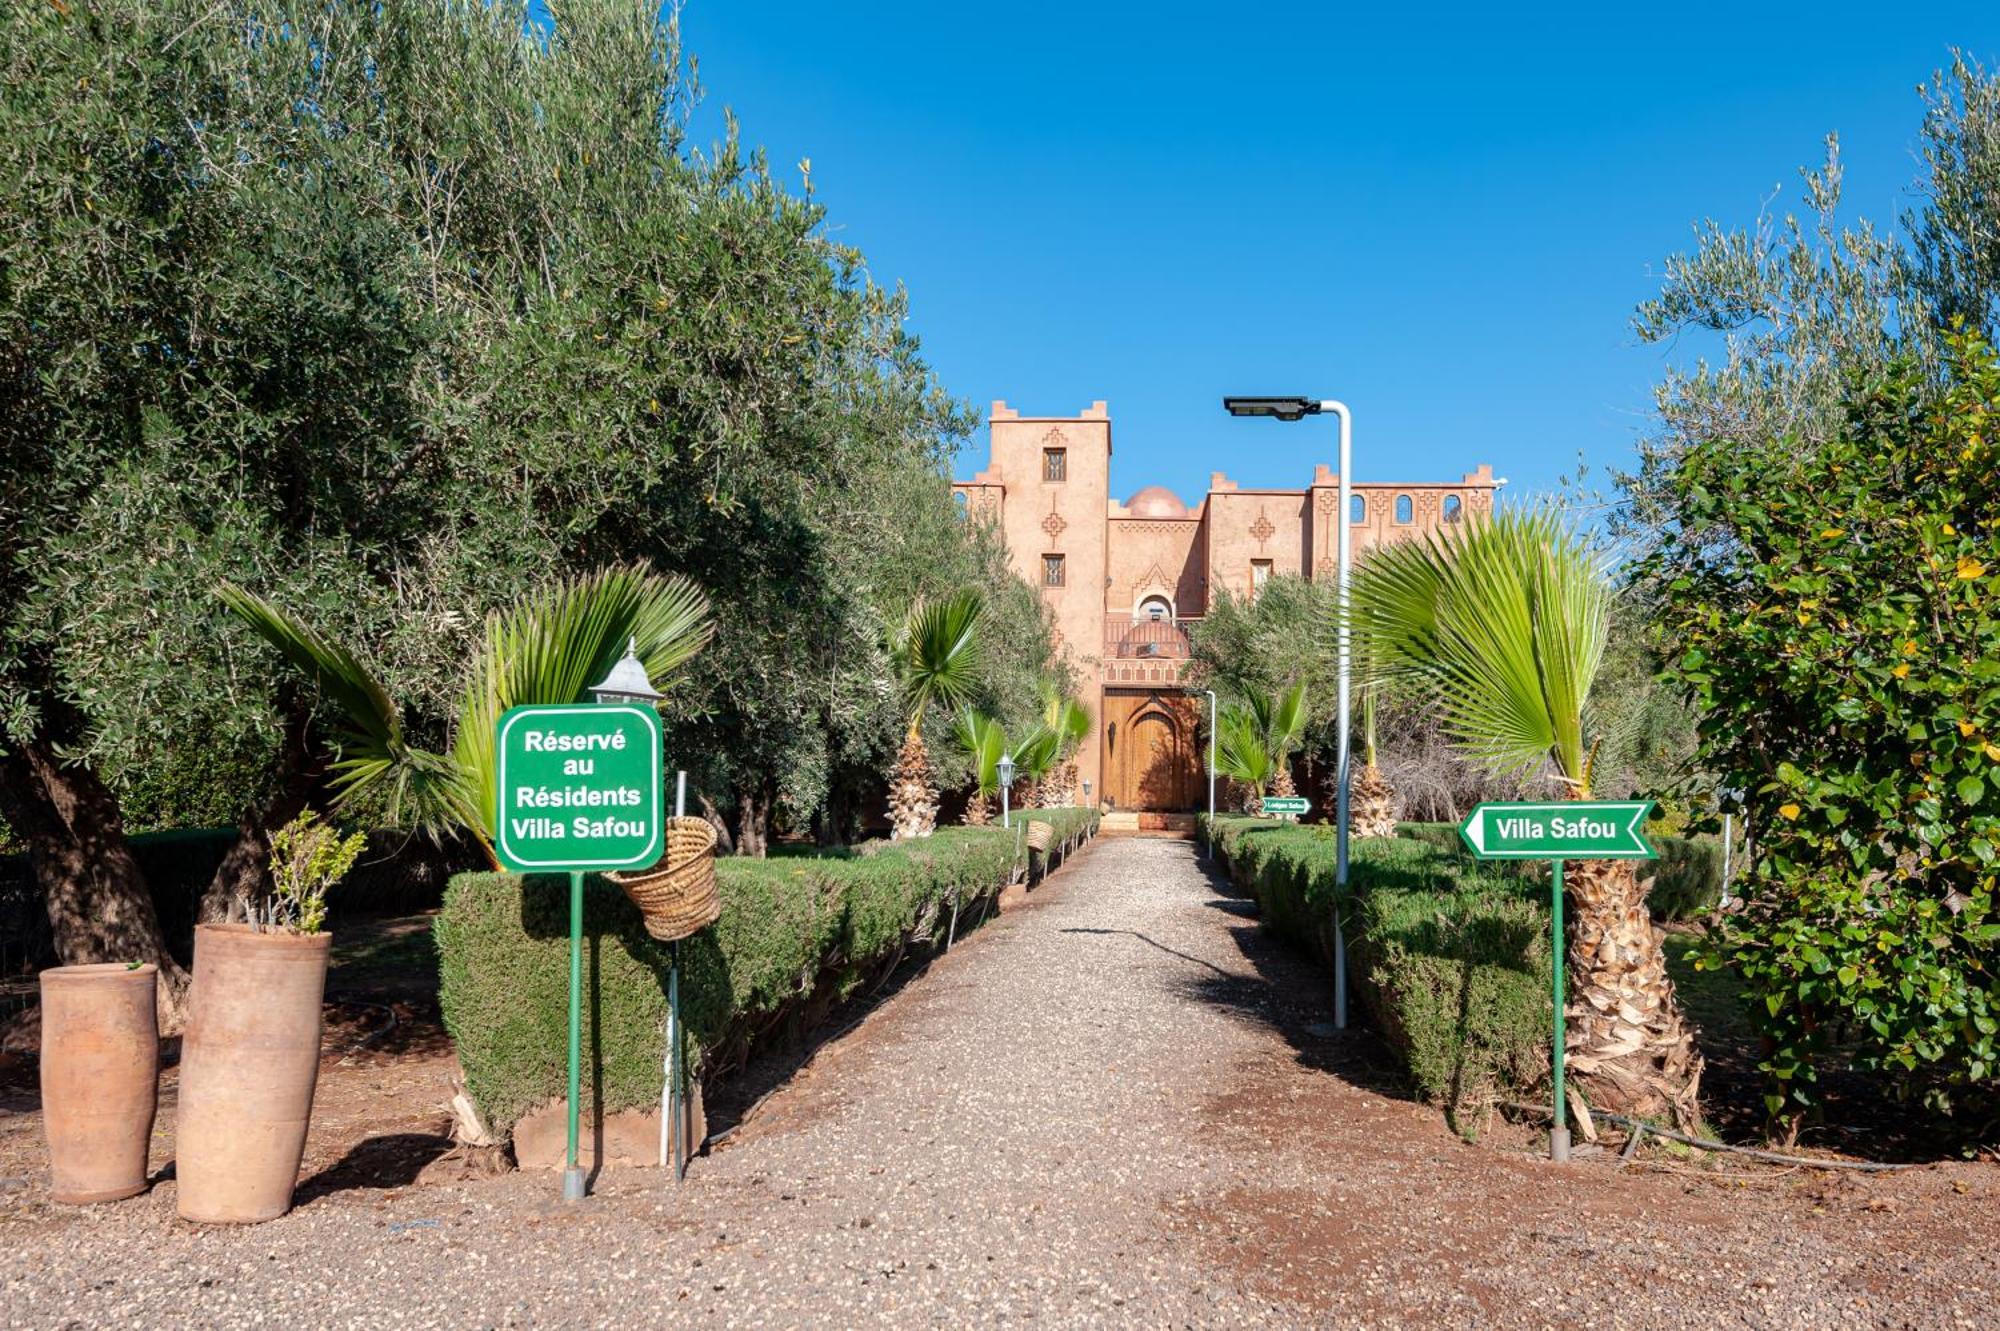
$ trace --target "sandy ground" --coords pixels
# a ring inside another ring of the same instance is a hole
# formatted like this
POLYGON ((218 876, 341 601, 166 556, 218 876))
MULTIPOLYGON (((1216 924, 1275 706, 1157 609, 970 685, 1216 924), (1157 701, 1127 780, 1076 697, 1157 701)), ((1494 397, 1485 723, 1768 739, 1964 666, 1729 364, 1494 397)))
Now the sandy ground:
MULTIPOLYGON (((1621 1170, 1607 1153, 1558 1167, 1537 1158, 1528 1133, 1461 1143, 1432 1110, 1400 1099, 1369 1036, 1333 1032, 1323 975, 1257 930, 1253 907, 1207 879, 1187 842, 1102 840, 1013 912, 974 934, 820 1053, 678 1188, 654 1171, 607 1172, 586 1204, 563 1207, 554 1174, 474 1175, 445 1153, 441 1117, 450 1053, 418 1013, 356 1053, 382 1011, 353 1007, 333 1031, 298 1208, 257 1229, 203 1229, 175 1219, 171 1177, 125 1204, 69 1209, 46 1203, 33 1094, 0 1094, 0 1322, 10 1326, 898 1326, 930 1324, 1643 1327, 1993 1326, 2000 1301, 2000 1168, 1957 1164, 1873 1178, 1659 1159, 1621 1170)), ((171 1075, 167 1079, 156 1165, 171 1159, 171 1075)))

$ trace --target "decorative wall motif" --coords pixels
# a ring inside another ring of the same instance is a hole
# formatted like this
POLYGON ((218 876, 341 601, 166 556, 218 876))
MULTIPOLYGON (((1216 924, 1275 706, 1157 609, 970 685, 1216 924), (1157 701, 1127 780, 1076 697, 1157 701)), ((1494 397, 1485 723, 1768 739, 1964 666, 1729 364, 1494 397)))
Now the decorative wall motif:
POLYGON ((1059 427, 1052 427, 1042 438, 1041 444, 1045 448, 1054 448, 1066 446, 1068 442, 1066 436, 1059 427))
POLYGON ((1261 546, 1267 543, 1277 530, 1263 510, 1260 508, 1257 519, 1249 529, 1249 534, 1255 538, 1261 546))
POLYGON ((1057 542, 1068 525, 1065 519, 1052 509, 1040 525, 1052 542, 1057 542))

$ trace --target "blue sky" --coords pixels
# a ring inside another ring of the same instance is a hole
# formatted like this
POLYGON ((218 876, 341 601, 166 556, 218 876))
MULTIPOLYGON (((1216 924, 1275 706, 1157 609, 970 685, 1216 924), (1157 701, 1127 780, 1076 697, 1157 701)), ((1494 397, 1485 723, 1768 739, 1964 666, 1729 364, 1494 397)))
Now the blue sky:
MULTIPOLYGON (((1701 216, 1748 224, 1775 189, 1795 205, 1798 166, 1818 163, 1824 134, 1839 131, 1848 172, 1847 211, 1888 223, 1908 202, 1920 105, 1913 88, 1959 44, 1989 63, 2000 54, 2000 11, 1990 4, 1655 7, 1594 6, 1532 15, 1530 7, 976 5, 687 0, 681 24, 708 95, 694 122, 698 142, 719 136, 726 106, 788 176, 803 156, 840 237, 865 252, 875 280, 909 286, 912 326, 948 389, 981 409, 997 397, 1030 414, 1067 414, 1107 398, 1114 422, 1113 494, 1165 483, 1193 502, 1216 467, 1244 484, 1299 485, 1333 449, 1330 424, 1232 421, 1218 410, 1224 392, 1299 392, 1344 398, 1355 411, 1357 480, 1449 480, 1485 460, 1520 489, 1547 488, 1583 454, 1598 474, 1628 463, 1666 356, 1693 353, 1638 345, 1629 313, 1701 216)), ((962 477, 985 463, 983 429, 957 461, 962 477)))

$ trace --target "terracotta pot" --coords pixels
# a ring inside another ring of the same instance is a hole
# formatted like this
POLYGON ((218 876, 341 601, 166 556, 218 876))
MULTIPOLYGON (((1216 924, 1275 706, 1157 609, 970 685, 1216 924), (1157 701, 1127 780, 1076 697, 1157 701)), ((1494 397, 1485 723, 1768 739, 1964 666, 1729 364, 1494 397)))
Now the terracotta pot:
POLYGON ((323 995, 330 934, 259 933, 244 925, 204 925, 197 927, 189 1015, 183 1042, 177 1134, 178 1213, 185 1219, 216 1223, 255 1223, 276 1218, 289 1210, 308 1130, 319 1062, 323 995))
POLYGON ((156 967, 108 963, 57 967, 42 972, 40 1078, 44 1127, 51 1155, 54 1201, 76 1204, 110 1201, 132 1196, 146 1189, 148 1152, 156 1112, 159 1045, 156 1011, 156 967))

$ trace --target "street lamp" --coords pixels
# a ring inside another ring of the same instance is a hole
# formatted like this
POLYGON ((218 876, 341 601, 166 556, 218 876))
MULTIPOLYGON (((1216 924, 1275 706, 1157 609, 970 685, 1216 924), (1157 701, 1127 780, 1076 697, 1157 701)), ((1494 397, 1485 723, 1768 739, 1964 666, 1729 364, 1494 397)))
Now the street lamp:
POLYGON ((1003 828, 1010 827, 1009 802, 1010 791, 1016 771, 1016 765, 1010 754, 1004 754, 996 761, 996 774, 1001 788, 1003 807, 1003 828))
POLYGON ((1289 422, 1328 412, 1338 417, 1337 598, 1339 613, 1337 630, 1338 686, 1337 714, 1335 960, 1335 1027, 1343 1030, 1347 1024, 1346 960, 1341 910, 1348 880, 1351 756, 1350 733, 1351 650, 1349 624, 1351 568, 1351 416, 1346 404, 1336 400, 1317 400, 1300 396, 1225 396, 1223 406, 1232 416, 1273 418, 1289 422))
POLYGON ((643 703, 649 705, 655 704, 666 696, 653 688, 648 673, 636 653, 636 637, 628 639, 628 653, 615 664, 605 679, 589 689, 598 704, 643 703))
POLYGON ((1209 758, 1207 766, 1208 804, 1207 844, 1208 859, 1213 863, 1215 803, 1217 740, 1217 693, 1213 690, 1203 690, 1209 701, 1209 758))

